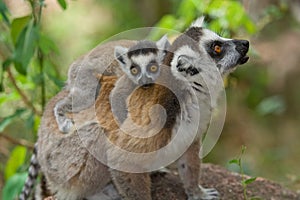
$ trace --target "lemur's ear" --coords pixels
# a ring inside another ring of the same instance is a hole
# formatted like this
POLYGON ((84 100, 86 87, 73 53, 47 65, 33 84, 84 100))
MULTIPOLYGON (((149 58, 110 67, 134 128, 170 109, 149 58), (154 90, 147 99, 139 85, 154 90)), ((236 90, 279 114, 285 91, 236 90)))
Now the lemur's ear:
POLYGON ((176 68, 179 69, 185 68, 187 65, 191 65, 190 60, 192 59, 185 55, 180 55, 179 57, 178 55, 177 61, 176 68))
POLYGON ((161 39, 156 42, 157 48, 160 50, 167 50, 171 45, 169 41, 168 40, 167 35, 164 35, 161 39))
POLYGON ((126 66, 126 64, 128 60, 127 56, 128 50, 129 49, 121 46, 116 46, 114 50, 114 55, 117 60, 122 67, 126 66))
POLYGON ((203 27, 204 21, 204 16, 202 16, 198 18, 191 24, 190 28, 191 27, 201 27, 199 28, 203 27))

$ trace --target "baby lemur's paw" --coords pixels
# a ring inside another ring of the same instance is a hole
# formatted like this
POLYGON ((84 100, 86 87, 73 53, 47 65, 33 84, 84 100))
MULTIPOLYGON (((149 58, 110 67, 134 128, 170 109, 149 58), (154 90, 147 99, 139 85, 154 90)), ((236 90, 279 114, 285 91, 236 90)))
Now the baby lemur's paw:
POLYGON ((196 193, 189 195, 188 200, 219 200, 220 198, 219 192, 214 188, 204 188, 199 185, 199 191, 196 192, 196 193))
POLYGON ((183 109, 181 117, 182 120, 186 122, 191 123, 192 119, 192 117, 190 113, 190 110, 186 104, 182 109, 183 109))
POLYGON ((58 124, 59 130, 64 133, 66 133, 71 132, 69 131, 73 128, 74 124, 74 123, 72 119, 65 119, 63 122, 58 124))

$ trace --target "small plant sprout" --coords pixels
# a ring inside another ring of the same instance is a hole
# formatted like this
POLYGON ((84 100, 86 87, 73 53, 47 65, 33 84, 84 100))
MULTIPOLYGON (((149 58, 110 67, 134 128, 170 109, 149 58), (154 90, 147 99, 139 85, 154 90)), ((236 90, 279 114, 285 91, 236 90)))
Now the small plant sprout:
POLYGON ((244 170, 242 162, 242 158, 246 150, 246 146, 242 145, 241 151, 240 155, 236 158, 229 161, 229 164, 235 164, 239 167, 239 171, 242 177, 241 184, 243 188, 243 192, 244 200, 261 200, 261 198, 259 197, 250 197, 250 199, 247 195, 247 186, 251 183, 255 181, 257 177, 253 177, 247 178, 244 172, 244 170))

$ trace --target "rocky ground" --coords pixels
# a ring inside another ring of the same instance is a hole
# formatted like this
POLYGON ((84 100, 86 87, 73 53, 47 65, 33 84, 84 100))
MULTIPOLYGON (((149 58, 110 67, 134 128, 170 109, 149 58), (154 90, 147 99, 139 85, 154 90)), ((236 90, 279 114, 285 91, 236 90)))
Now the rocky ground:
MULTIPOLYGON (((244 200, 243 192, 243 188, 241 184, 242 175, 231 172, 222 167, 216 165, 208 164, 202 164, 202 174, 201 181, 203 186, 208 188, 212 187, 216 188, 219 192, 222 200, 244 200)), ((268 180, 261 178, 257 178, 255 182, 250 183, 247 187, 247 195, 250 200, 252 196, 257 198, 254 199, 273 200, 300 200, 300 195, 285 188, 278 184, 268 180)), ((181 200, 186 199, 186 197, 178 176, 174 174, 154 174, 152 178, 153 182, 153 194, 152 192, 153 199, 160 200, 181 200)))
MULTIPOLYGON (((244 192, 243 188, 241 184, 242 177, 240 174, 231 172, 222 167, 216 165, 208 164, 202 164, 202 174, 201 181, 203 186, 209 188, 213 187, 217 189, 221 196, 221 200, 245 200, 243 193, 244 192)), ((248 199, 249 200, 300 200, 300 195, 274 182, 267 180, 263 178, 257 178, 256 180, 248 185, 246 190, 248 199)), ((153 200, 183 200, 187 199, 178 176, 176 173, 161 173, 160 172, 152 174, 152 194, 153 200)), ((114 199, 118 196, 116 191, 112 184, 110 185, 105 192, 106 194, 114 199)), ((104 197, 105 200, 109 198, 104 197)), ((48 200, 52 198, 47 198, 48 200)))

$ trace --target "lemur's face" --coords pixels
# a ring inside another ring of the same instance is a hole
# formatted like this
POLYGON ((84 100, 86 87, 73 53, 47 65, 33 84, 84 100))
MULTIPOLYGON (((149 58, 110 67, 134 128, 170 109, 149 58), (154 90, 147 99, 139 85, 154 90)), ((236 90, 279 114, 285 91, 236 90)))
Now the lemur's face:
POLYGON ((249 41, 245 40, 241 40, 229 39, 221 37, 215 33, 207 29, 202 29, 202 34, 201 38, 199 42, 199 46, 200 50, 204 50, 215 62, 222 75, 227 74, 231 72, 235 69, 237 65, 242 65, 248 61, 249 57, 246 55, 249 49, 249 41))
POLYGON ((124 47, 119 46, 115 47, 115 57, 119 63, 121 68, 126 75, 136 84, 142 86, 147 87, 156 81, 160 73, 160 65, 162 61, 165 54, 165 50, 170 46, 170 44, 166 36, 163 36, 159 41, 155 42, 144 40, 145 41, 140 41, 134 46, 128 49, 124 47))
POLYGON ((173 56, 170 64, 171 66, 172 73, 176 78, 187 81, 198 91, 203 89, 206 81, 210 81, 208 82, 213 85, 218 77, 219 73, 224 76, 235 70, 236 66, 244 64, 248 61, 249 57, 246 55, 249 49, 249 42, 246 40, 237 40, 224 38, 207 29, 203 28, 203 18, 199 18, 193 23, 191 27, 186 30, 185 33, 178 37, 173 43, 170 49, 173 51, 173 56))
POLYGON ((127 69, 125 70, 124 70, 130 79, 138 85, 141 85, 146 86, 150 84, 155 82, 160 73, 159 65, 160 61, 157 59, 157 55, 158 54, 149 52, 149 53, 145 55, 145 54, 134 55, 130 57, 131 58, 127 60, 126 66, 123 67, 127 69))

